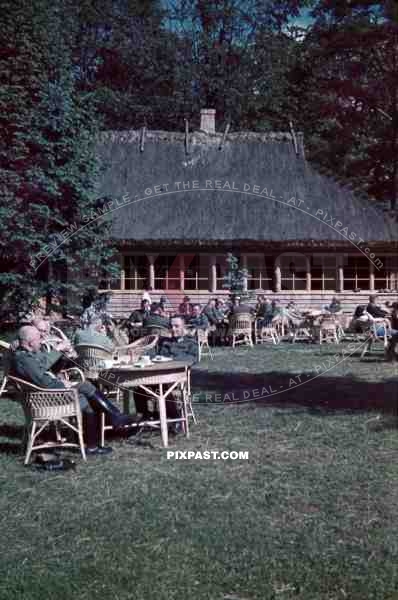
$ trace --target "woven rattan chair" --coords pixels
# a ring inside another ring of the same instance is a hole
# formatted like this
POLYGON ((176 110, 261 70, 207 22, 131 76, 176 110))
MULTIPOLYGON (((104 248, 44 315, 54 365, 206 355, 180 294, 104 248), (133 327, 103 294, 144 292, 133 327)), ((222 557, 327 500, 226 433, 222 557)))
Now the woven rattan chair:
POLYGON ((245 344, 249 345, 253 348, 252 331, 252 317, 250 314, 242 313, 243 314, 232 315, 230 321, 230 327, 228 332, 228 336, 232 338, 232 348, 239 344, 245 344))
POLYGON ((78 356, 77 360, 79 365, 86 373, 86 377, 95 379, 98 377, 98 373, 105 367, 104 360, 110 360, 113 358, 114 352, 100 345, 88 344, 76 344, 75 349, 78 356))
POLYGON ((195 415, 192 402, 191 383, 191 367, 187 367, 187 386, 185 391, 186 395, 186 400, 185 409, 187 412, 187 418, 191 417, 196 425, 198 421, 195 415))
POLYGON ((255 343, 258 344, 268 343, 279 344, 280 340, 278 333, 275 327, 271 326, 263 326, 259 323, 263 320, 256 319, 254 325, 255 339, 255 343))
POLYGON ((284 337, 287 332, 289 328, 289 321, 287 317, 283 315, 279 314, 272 318, 271 326, 275 328, 279 337, 284 337))
POLYGON ((86 457, 83 436, 83 427, 82 416, 77 389, 73 388, 61 389, 44 389, 16 377, 8 376, 9 380, 21 394, 21 400, 25 415, 28 435, 27 446, 24 463, 28 464, 33 451, 58 447, 79 448, 85 461, 86 457), (62 424, 77 434, 78 438, 78 443, 69 442, 61 437, 56 427, 56 441, 40 442, 36 443, 37 438, 52 422, 56 425, 62 424))
POLYGON ((8 365, 8 357, 10 349, 10 344, 1 340, 0 341, 0 350, 2 358, 3 377, 0 388, 0 399, 4 392, 7 392, 8 371, 9 366, 8 365))
POLYGON ((198 344, 198 359, 199 363, 202 357, 207 356, 212 360, 214 359, 214 355, 209 344, 209 329, 196 329, 195 333, 198 344))
POLYGON ((362 359, 368 351, 370 353, 373 347, 377 345, 383 344, 384 350, 386 350, 388 346, 388 341, 391 334, 391 329, 390 322, 386 319, 379 318, 377 319, 369 320, 368 325, 368 337, 364 345, 362 353, 360 358, 362 359), (384 328, 384 334, 381 336, 377 334, 378 329, 382 327, 384 328))
POLYGON ((322 318, 320 322, 319 331, 319 342, 320 346, 323 342, 330 343, 339 343, 340 340, 338 334, 338 324, 336 320, 333 316, 328 316, 322 318))
POLYGON ((130 344, 125 346, 118 347, 114 350, 116 351, 119 357, 124 356, 129 356, 131 362, 137 361, 140 357, 153 349, 156 345, 158 341, 159 337, 158 335, 148 335, 143 337, 136 340, 130 344))

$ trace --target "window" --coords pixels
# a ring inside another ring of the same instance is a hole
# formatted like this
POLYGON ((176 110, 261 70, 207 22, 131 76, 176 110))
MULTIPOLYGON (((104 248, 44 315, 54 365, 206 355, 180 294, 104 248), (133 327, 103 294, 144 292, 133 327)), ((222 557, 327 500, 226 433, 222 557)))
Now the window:
POLYGON ((380 259, 384 265, 380 268, 374 267, 374 272, 375 290, 382 290, 387 289, 398 290, 398 256, 381 256, 380 259))
POLYGON ((186 256, 185 261, 184 288, 186 290, 209 290, 210 286, 209 281, 210 263, 208 255, 195 255, 193 258, 186 256))
POLYGON ((283 254, 279 257, 281 273, 281 290, 290 290, 297 291, 306 289, 306 257, 302 254, 296 254, 283 254))
POLYGON ((155 271, 155 289, 174 290, 180 290, 180 259, 179 255, 161 255, 157 257, 154 265, 155 271))
POLYGON ((146 255, 135 255, 133 256, 124 256, 125 286, 125 290, 142 290, 147 286, 149 274, 149 263, 146 255))
POLYGON ((370 260, 365 256, 356 256, 344 255, 343 259, 344 279, 344 290, 366 289, 370 289, 370 260))
POLYGON ((338 287, 337 284, 337 256, 333 255, 326 255, 316 254, 311 256, 311 289, 319 291, 336 291, 338 287))
POLYGON ((216 267, 216 289, 219 290, 226 289, 223 287, 224 283, 224 276, 228 270, 227 255, 218 255, 215 257, 216 267))
POLYGON ((257 255, 253 254, 246 257, 247 265, 247 270, 249 274, 248 281, 248 290, 257 290, 255 289, 269 290, 273 288, 274 261, 273 257, 260 254, 257 255))

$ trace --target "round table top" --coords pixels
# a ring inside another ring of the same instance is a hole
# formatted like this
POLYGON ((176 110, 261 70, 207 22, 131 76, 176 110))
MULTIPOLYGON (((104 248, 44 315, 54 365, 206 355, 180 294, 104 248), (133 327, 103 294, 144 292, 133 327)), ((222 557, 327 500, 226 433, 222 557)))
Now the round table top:
POLYGON ((194 361, 178 361, 173 359, 169 361, 165 361, 153 362, 150 364, 143 367, 138 366, 133 363, 125 364, 121 364, 116 363, 112 366, 108 368, 101 369, 101 372, 106 371, 120 371, 137 372, 141 373, 146 372, 167 371, 178 370, 183 369, 192 365, 194 361))

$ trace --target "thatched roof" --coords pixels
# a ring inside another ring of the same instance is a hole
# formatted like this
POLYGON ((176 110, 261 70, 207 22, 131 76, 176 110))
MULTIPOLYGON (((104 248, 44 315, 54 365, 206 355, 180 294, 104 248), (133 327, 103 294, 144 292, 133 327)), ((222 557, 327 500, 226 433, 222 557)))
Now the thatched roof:
POLYGON ((301 143, 297 156, 290 134, 258 134, 250 133, 230 134, 220 151, 221 135, 194 134, 190 136, 187 155, 184 143, 184 133, 148 132, 140 148, 140 131, 104 134, 98 147, 106 168, 99 189, 99 195, 117 199, 120 207, 112 212, 112 237, 120 242, 140 244, 149 243, 219 243, 266 242, 290 245, 303 241, 314 244, 347 245, 349 237, 375 243, 396 242, 398 238, 397 224, 381 209, 366 199, 357 197, 332 179, 318 173, 303 159, 301 143), (203 189, 208 181, 212 181, 214 188, 216 179, 222 189, 203 189), (182 182, 190 183, 190 189, 183 189, 182 182), (129 195, 130 203, 126 203, 121 197, 129 195), (193 189, 192 181, 197 181, 199 189, 193 189), (253 186, 258 186, 257 193, 253 193, 253 186))

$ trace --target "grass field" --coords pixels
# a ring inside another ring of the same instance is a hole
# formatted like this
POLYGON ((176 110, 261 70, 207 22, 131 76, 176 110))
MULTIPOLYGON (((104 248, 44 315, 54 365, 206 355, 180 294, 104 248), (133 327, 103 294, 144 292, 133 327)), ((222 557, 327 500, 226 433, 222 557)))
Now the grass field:
POLYGON ((70 599, 207 600, 331 600, 398 599, 398 490, 397 486, 398 434, 396 425, 397 367, 382 361, 378 353, 359 363, 358 354, 329 369, 316 368, 337 358, 335 346, 282 345, 278 347, 260 346, 250 349, 217 349, 215 361, 201 363, 192 374, 199 424, 193 427, 190 441, 181 436, 172 439, 170 450, 248 450, 249 460, 168 460, 157 435, 150 438, 151 444, 139 446, 123 441, 113 441, 114 453, 110 457, 80 462, 76 471, 62 474, 42 473, 23 467, 19 441, 23 419, 18 404, 3 398, 0 425, 0 516, 1 524, 0 599, 70 599), (223 400, 262 388, 277 390, 251 402, 231 404, 223 400))

